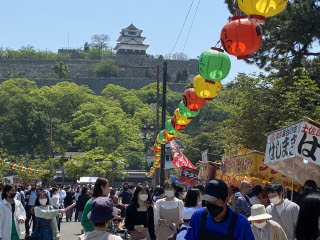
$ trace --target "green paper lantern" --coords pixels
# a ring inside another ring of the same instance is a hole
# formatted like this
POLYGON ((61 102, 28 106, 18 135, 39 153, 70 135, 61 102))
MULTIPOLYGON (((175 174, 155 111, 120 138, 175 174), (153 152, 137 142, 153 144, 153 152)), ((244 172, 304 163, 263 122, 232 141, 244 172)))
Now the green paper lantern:
MULTIPOLYGON (((200 110, 193 112, 195 111, 191 111, 187 108, 185 106, 182 100, 179 105, 179 108, 180 114, 189 119, 191 119, 197 116, 200 112, 200 110)), ((170 123, 171 125, 171 120, 170 123)))
POLYGON ((224 53, 222 49, 216 48, 211 48, 211 50, 207 50, 202 53, 199 58, 198 68, 200 76, 206 79, 207 80, 216 81, 220 81, 224 79, 229 73, 231 67, 231 63, 228 55, 224 53))
POLYGON ((16 166, 15 169, 18 170, 19 170, 19 167, 21 166, 16 166))
POLYGON ((9 167, 10 163, 11 162, 5 162, 5 167, 9 167))
POLYGON ((164 130, 160 131, 158 137, 159 135, 159 138, 161 141, 166 143, 167 142, 169 141, 164 137, 163 131, 164 130))
POLYGON ((178 130, 174 128, 174 127, 171 122, 171 120, 167 120, 165 123, 165 128, 166 132, 171 133, 169 134, 174 134, 178 132, 178 130))
POLYGON ((35 171, 35 169, 31 169, 31 172, 34 173, 35 171))

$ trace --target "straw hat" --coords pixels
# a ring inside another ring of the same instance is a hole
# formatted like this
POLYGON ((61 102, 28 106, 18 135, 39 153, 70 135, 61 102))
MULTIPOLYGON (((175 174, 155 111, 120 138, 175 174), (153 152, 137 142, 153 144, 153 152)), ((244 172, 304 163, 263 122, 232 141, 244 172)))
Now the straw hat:
POLYGON ((249 221, 260 220, 269 219, 273 217, 271 215, 266 213, 266 210, 264 205, 260 204, 256 204, 251 207, 251 215, 248 219, 249 221))

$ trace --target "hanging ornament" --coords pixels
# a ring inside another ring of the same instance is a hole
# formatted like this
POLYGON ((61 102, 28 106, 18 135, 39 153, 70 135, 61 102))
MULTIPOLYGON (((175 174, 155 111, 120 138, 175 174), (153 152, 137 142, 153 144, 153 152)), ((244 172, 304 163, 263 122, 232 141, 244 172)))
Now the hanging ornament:
POLYGON ((188 125, 191 121, 191 119, 189 119, 180 114, 179 109, 178 107, 174 112, 174 116, 176 124, 183 125, 188 125))
POLYGON ((229 73, 231 66, 231 62, 228 55, 224 53, 223 49, 217 48, 211 48, 211 50, 207 50, 202 53, 199 58, 199 60, 198 67, 200 76, 206 79, 207 80, 216 81, 220 81, 224 79, 229 73))
POLYGON ((163 135, 163 131, 164 130, 160 131, 158 135, 160 140, 161 141, 165 143, 169 142, 168 141, 163 135))
POLYGON ((164 137, 169 141, 173 140, 175 138, 179 135, 180 132, 178 132, 174 134, 169 134, 165 129, 164 132, 164 137))
POLYGON ((221 42, 225 50, 228 54, 233 55, 237 57, 237 59, 244 59, 249 58, 251 54, 255 52, 260 48, 262 41, 262 29, 260 25, 254 22, 248 20, 246 16, 234 16, 231 21, 224 26, 221 32, 221 42))
POLYGON ((212 100, 215 96, 216 97, 221 90, 221 82, 219 81, 214 82, 214 81, 207 80, 202 77, 199 75, 197 75, 194 79, 193 85, 194 87, 195 92, 197 95, 197 96, 202 98, 208 101, 212 100))
POLYGON ((260 23, 264 23, 266 19, 266 18, 277 15, 278 14, 284 9, 287 4, 288 0, 238 0, 238 5, 241 11, 242 11, 246 14, 249 15, 249 19, 255 22, 260 23))
POLYGON ((158 153, 154 155, 155 157, 156 158, 161 157, 161 154, 158 154, 158 153))
POLYGON ((19 166, 18 170, 21 171, 22 170, 22 166, 19 166))
POLYGON ((179 130, 179 131, 183 130, 188 126, 186 125, 181 125, 177 124, 174 115, 171 119, 171 122, 175 129, 179 130))
POLYGON ((185 106, 191 111, 197 111, 204 107, 206 102, 205 101, 205 100, 197 96, 194 90, 194 88, 190 88, 186 90, 183 95, 183 101, 185 106))
POLYGON ((27 169, 28 174, 31 170, 30 168, 27 168, 27 169))
POLYGON ((156 152, 160 152, 161 151, 161 147, 159 148, 155 143, 153 146, 153 150, 156 152))
POLYGON ((164 141, 161 140, 159 135, 158 133, 156 140, 158 143, 162 145, 167 143, 169 141, 164 138, 163 139, 164 141))
POLYGON ((0 160, 0 165, 3 165, 4 163, 4 162, 1 158, 0 160))
POLYGON ((166 132, 171 133, 169 134, 174 134, 178 132, 178 130, 174 128, 174 126, 172 124, 171 120, 167 120, 165 123, 165 128, 166 132))
MULTIPOLYGON (((191 109, 186 108, 182 100, 179 104, 179 110, 182 116, 183 115, 185 117, 189 118, 187 119, 192 119, 197 116, 200 112, 200 110, 195 112, 191 111, 189 110, 191 109)), ((171 120, 170 123, 171 127, 172 126, 171 124, 171 120)))
POLYGON ((5 164, 5 167, 9 167, 10 163, 11 162, 5 162, 4 166, 5 164))

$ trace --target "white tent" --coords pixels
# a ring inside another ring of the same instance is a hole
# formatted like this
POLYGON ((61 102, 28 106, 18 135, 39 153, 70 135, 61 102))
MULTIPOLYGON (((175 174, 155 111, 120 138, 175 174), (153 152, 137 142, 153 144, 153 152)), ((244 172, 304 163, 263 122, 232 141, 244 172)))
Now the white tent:
POLYGON ((98 178, 99 177, 80 177, 80 181, 76 181, 79 183, 95 183, 98 178))
POLYGON ((268 137, 265 155, 265 164, 271 168, 281 173, 299 183, 303 185, 306 180, 314 180, 320 187, 320 124, 309 119, 303 119, 288 126, 280 129, 269 134, 268 137))

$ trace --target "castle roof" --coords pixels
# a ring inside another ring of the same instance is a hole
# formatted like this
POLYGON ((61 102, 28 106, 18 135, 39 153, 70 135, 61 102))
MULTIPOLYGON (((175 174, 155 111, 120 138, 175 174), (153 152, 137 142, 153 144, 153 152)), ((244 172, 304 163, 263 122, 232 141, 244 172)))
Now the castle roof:
POLYGON ((124 29, 129 30, 140 30, 137 28, 132 24, 126 28, 124 29))

